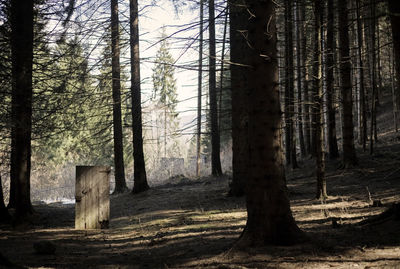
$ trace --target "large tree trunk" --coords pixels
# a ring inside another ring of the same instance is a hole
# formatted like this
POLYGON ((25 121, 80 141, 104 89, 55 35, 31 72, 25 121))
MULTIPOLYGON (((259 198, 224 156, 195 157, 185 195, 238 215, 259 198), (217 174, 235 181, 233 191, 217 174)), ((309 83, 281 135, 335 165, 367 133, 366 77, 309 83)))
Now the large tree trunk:
POLYGON ((215 28, 215 9, 214 0, 209 0, 209 89, 210 107, 211 129, 211 143, 212 151, 211 155, 212 161, 212 176, 218 176, 222 175, 222 171, 220 157, 220 138, 218 124, 217 98, 216 89, 216 51, 215 28))
POLYGON ((315 40, 316 48, 314 57, 316 61, 314 64, 314 72, 315 85, 316 87, 313 108, 314 106, 313 113, 315 116, 315 139, 314 143, 316 160, 317 192, 315 198, 325 200, 327 197, 326 187, 325 168, 325 158, 323 133, 323 98, 322 75, 322 21, 323 17, 322 10, 322 5, 321 0, 314 0, 315 33, 315 40))
POLYGON ((230 62, 232 98, 232 149, 233 153, 232 160, 232 180, 229 193, 234 196, 240 196, 244 194, 245 188, 245 180, 248 174, 249 157, 248 134, 248 89, 247 80, 248 61, 247 56, 250 52, 244 35, 243 34, 247 26, 247 20, 246 9, 242 0, 229 1, 230 23, 230 62))
POLYGON ((197 130, 196 153, 196 177, 200 177, 201 152, 201 133, 202 111, 202 86, 203 52, 203 36, 204 14, 204 5, 203 0, 200 0, 200 8, 199 35, 199 59, 198 82, 198 97, 197 95, 198 100, 197 109, 197 130))
POLYGON ((357 28, 358 52, 358 65, 359 69, 358 69, 360 81, 360 94, 359 92, 360 100, 360 140, 364 151, 366 150, 367 132, 367 120, 366 113, 365 90, 365 85, 363 55, 362 57, 363 40, 362 27, 360 13, 361 15, 360 8, 360 0, 357 0, 356 3, 357 28))
POLYGON ((112 49, 112 85, 113 107, 113 123, 114 145, 114 155, 115 177, 115 186, 114 193, 119 193, 123 192, 127 190, 125 179, 124 165, 123 142, 123 136, 121 114, 121 98, 120 67, 120 58, 119 35, 118 3, 118 0, 111 0, 111 27, 112 49))
POLYGON ((11 21, 12 33, 11 37, 12 59, 12 110, 11 114, 13 126, 12 139, 14 147, 11 152, 11 170, 13 171, 11 180, 15 183, 15 204, 17 221, 23 221, 26 217, 32 213, 32 207, 30 199, 30 181, 31 159, 31 142, 32 120, 32 74, 33 52, 33 1, 23 1, 11 0, 11 21))
POLYGON ((329 152, 329 159, 335 159, 339 157, 338 147, 336 133, 336 112, 333 104, 334 88, 334 23, 334 4, 333 0, 328 0, 327 28, 326 41, 326 90, 327 98, 326 96, 327 118, 327 140, 329 152))
POLYGON ((138 9, 138 5, 137 0, 130 0, 130 39, 131 61, 131 85, 132 107, 132 117, 133 139, 134 174, 134 186, 132 192, 137 193, 145 191, 149 188, 147 181, 143 149, 142 124, 141 99, 140 82, 140 68, 139 45, 138 9))
POLYGON ((250 167, 247 178, 246 195, 247 212, 248 214, 246 226, 237 245, 240 246, 276 244, 290 244, 298 242, 302 239, 302 233, 296 224, 291 212, 285 184, 282 150, 280 141, 281 135, 281 119, 278 84, 277 39, 275 17, 275 2, 271 1, 246 0, 247 5, 243 12, 253 15, 248 19, 248 24, 246 36, 251 48, 247 57, 251 67, 247 68, 247 82, 249 89, 249 129, 250 167))
POLYGON ((354 143, 353 109, 352 87, 351 82, 351 66, 349 50, 348 18, 347 0, 338 0, 339 28, 340 71, 341 85, 342 109, 342 122, 343 154, 343 163, 344 167, 353 166, 357 164, 357 161, 354 143))
POLYGON ((394 51, 394 56, 393 54, 395 65, 396 75, 397 79, 396 102, 398 109, 400 106, 400 1, 396 0, 388 0, 388 5, 390 17, 392 32, 392 36, 394 51))

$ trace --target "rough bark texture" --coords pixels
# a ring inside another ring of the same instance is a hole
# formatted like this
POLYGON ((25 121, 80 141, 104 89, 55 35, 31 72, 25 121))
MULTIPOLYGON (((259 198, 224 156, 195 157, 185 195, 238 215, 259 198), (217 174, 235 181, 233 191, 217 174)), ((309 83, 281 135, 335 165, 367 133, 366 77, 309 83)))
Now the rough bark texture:
POLYGON ((326 96, 327 118, 327 140, 329 152, 329 159, 335 159, 339 157, 338 147, 336 133, 336 121, 335 117, 336 113, 333 102, 334 90, 334 25, 334 5, 333 0, 328 0, 327 26, 326 45, 326 90, 327 98, 326 96))
POLYGON ((291 212, 285 184, 282 150, 280 142, 281 134, 280 128, 281 124, 281 114, 279 101, 278 78, 278 66, 276 40, 275 4, 272 0, 266 1, 246 0, 248 12, 253 15, 248 19, 247 36, 251 51, 247 57, 251 66, 248 70, 249 99, 251 103, 249 107, 249 133, 250 163, 247 184, 246 200, 248 216, 246 226, 238 242, 238 246, 277 244, 290 244, 298 242, 302 237, 302 233, 296 224, 291 212))
POLYGON ((232 94, 231 98, 232 104, 232 149, 233 153, 232 160, 232 180, 229 193, 234 196, 240 196, 244 194, 245 188, 245 181, 248 171, 249 154, 248 137, 248 108, 249 104, 248 99, 247 75, 249 66, 247 56, 250 50, 244 35, 246 28, 247 16, 245 12, 245 6, 242 0, 229 1, 230 23, 230 58, 231 63, 230 67, 231 73, 231 84, 232 94))
POLYGON ((137 193, 145 191, 149 188, 147 181, 143 149, 143 147, 141 105, 140 76, 139 38, 138 15, 138 5, 137 0, 130 0, 130 39, 131 61, 131 85, 132 107, 133 142, 134 172, 134 186, 132 192, 137 193))
POLYGON ((396 0, 388 0, 388 4, 391 24, 392 32, 392 36, 394 51, 394 57, 395 67, 397 79, 396 102, 398 109, 400 106, 400 1, 396 0))
POLYGON ((353 166, 357 164, 356 154, 354 145, 353 120, 352 107, 353 109, 352 87, 351 80, 351 66, 349 50, 348 18, 347 0, 338 0, 339 27, 340 73, 342 105, 342 130, 343 144, 342 142, 343 150, 343 163, 344 167, 353 166))
POLYGON ((23 221, 26 217, 32 213, 32 207, 30 199, 30 181, 31 159, 31 141, 32 119, 32 73, 33 51, 33 1, 23 1, 11 0, 11 21, 12 33, 11 37, 12 59, 12 104, 11 119, 13 124, 12 139, 14 148, 11 152, 11 170, 13 171, 11 180, 15 183, 15 197, 16 219, 23 221))
POLYGON ((222 175, 222 171, 220 157, 220 138, 218 124, 217 98, 216 89, 216 51, 215 28, 215 9, 214 0, 209 0, 209 89, 210 107, 211 129, 211 143, 212 151, 211 155, 212 163, 212 176, 218 176, 222 175))
POLYGON ((112 46, 112 86, 113 108, 113 124, 114 146, 115 186, 114 193, 120 193, 126 191, 127 189, 125 178, 124 165, 123 142, 123 136, 121 114, 121 94, 120 71, 120 58, 119 35, 118 3, 118 0, 111 0, 111 24, 112 46))
POLYGON ((196 153, 196 177, 200 177, 201 152, 201 133, 202 111, 202 85, 203 53, 203 36, 204 14, 204 7, 203 0, 200 0, 200 8, 199 35, 199 59, 198 82, 198 97, 197 102, 198 100, 197 109, 197 130, 196 153))
POLYGON ((314 99, 315 100, 313 112, 315 115, 315 139, 314 144, 315 148, 316 164, 317 188, 316 198, 324 200, 327 198, 326 186, 325 169, 325 159, 323 131, 323 98, 322 75, 322 21, 323 17, 322 12, 322 4, 320 0, 314 0, 314 7, 316 42, 316 51, 313 53, 316 53, 315 58, 318 61, 314 63, 316 71, 314 75, 316 90, 316 95, 314 99))

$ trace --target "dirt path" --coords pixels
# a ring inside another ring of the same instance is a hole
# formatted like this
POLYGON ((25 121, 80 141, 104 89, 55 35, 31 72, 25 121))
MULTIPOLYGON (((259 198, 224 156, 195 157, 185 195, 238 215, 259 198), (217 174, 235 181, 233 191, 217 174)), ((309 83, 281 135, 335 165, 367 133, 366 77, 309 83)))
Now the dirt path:
POLYGON ((240 234, 245 224, 246 216, 244 199, 227 197, 228 178, 206 178, 196 181, 187 180, 153 188, 145 193, 134 196, 128 193, 112 197, 110 230, 74 231, 74 205, 37 205, 38 218, 34 229, 27 231, 10 230, 6 227, 0 227, 0 252, 15 264, 36 268, 238 268, 400 268, 400 220, 390 219, 379 224, 357 225, 360 221, 385 210, 385 205, 400 201, 400 144, 385 143, 381 142, 378 152, 373 158, 360 152, 360 165, 354 169, 336 170, 338 163, 328 163, 328 191, 331 196, 326 203, 314 200, 315 180, 312 174, 313 164, 312 160, 302 163, 303 170, 288 171, 288 186, 294 215, 300 227, 309 235, 310 241, 304 244, 291 247, 269 247, 262 249, 254 249, 244 253, 228 251, 240 234), (35 255, 32 245, 35 241, 52 241, 57 247, 55 255, 35 255), (369 199, 382 201, 383 206, 371 208, 369 199))

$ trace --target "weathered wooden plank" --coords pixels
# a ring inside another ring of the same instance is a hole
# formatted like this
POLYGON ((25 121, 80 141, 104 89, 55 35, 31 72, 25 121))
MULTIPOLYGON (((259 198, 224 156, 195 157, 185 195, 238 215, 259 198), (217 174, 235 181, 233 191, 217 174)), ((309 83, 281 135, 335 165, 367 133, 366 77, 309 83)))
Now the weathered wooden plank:
POLYGON ((99 167, 99 172, 101 176, 99 178, 101 179, 98 185, 99 203, 99 217, 98 222, 100 226, 101 229, 107 228, 109 227, 110 213, 110 201, 109 197, 110 189, 109 179, 109 175, 111 171, 110 167, 104 167, 106 166, 102 167, 99 167))
POLYGON ((85 195, 84 192, 86 179, 85 181, 85 175, 87 171, 86 167, 78 166, 76 168, 76 176, 75 197, 76 201, 75 206, 75 228, 78 229, 85 229, 85 195))
POLYGON ((76 166, 76 188, 75 192, 76 200, 76 204, 75 229, 93 229, 108 228, 110 207, 109 194, 109 177, 110 167, 104 166, 76 166))

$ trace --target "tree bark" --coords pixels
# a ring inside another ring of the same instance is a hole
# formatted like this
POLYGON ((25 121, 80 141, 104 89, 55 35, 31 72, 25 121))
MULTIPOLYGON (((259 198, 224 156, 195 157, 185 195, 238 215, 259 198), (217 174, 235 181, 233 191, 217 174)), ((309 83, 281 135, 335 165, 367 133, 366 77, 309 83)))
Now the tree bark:
POLYGON ((130 0, 130 39, 131 61, 131 81, 132 115, 133 141, 134 172, 134 186, 132 192, 137 193, 145 191, 149 189, 146 173, 143 149, 142 124, 140 76, 140 68, 139 45, 138 9, 138 4, 137 0, 130 0))
POLYGON ((200 0, 200 18, 199 25, 200 29, 199 30, 199 59, 198 82, 198 89, 197 120, 197 130, 196 153, 196 177, 200 177, 201 152, 201 133, 202 111, 202 86, 203 52, 203 36, 204 14, 204 5, 203 0, 200 0))
POLYGON ((310 100, 308 82, 309 77, 307 63, 308 54, 307 45, 307 41, 305 33, 307 33, 306 12, 305 4, 304 2, 299 5, 299 21, 303 24, 299 32, 299 38, 301 42, 302 51, 303 51, 301 59, 301 69, 303 70, 302 79, 303 83, 302 84, 303 88, 304 100, 303 104, 304 118, 304 130, 305 144, 306 154, 311 154, 311 137, 310 115, 311 109, 309 104, 310 100))
POLYGON ((351 66, 349 50, 348 18, 347 0, 338 0, 339 28, 340 73, 342 105, 342 135, 343 141, 342 145, 343 149, 343 163, 344 167, 353 166, 357 164, 357 161, 354 143, 353 122, 353 110, 352 112, 353 104, 351 78, 351 66))
POLYGON ((357 28, 358 52, 358 62, 359 70, 358 70, 360 78, 360 111, 361 115, 360 124, 360 137, 362 146, 364 151, 366 150, 367 132, 367 127, 366 106, 365 97, 364 66, 362 54, 363 43, 364 45, 363 39, 361 19, 360 12, 360 0, 357 0, 356 3, 357 28))
POLYGON ((394 49, 394 53, 393 57, 394 57, 396 76, 397 77, 396 104, 398 109, 400 106, 400 1, 396 0, 388 0, 388 5, 391 24, 392 34, 393 45, 394 49))
POLYGON ((335 159, 339 157, 338 147, 336 133, 336 113, 333 102, 334 90, 334 25, 334 4, 333 0, 328 0, 328 6, 327 23, 326 46, 326 87, 327 95, 326 99, 327 115, 327 140, 329 152, 329 159, 335 159))
POLYGON ((118 10, 118 0, 111 0, 111 22, 112 54, 112 86, 113 108, 113 124, 114 146, 115 186, 114 193, 121 193, 127 190, 125 178, 124 164, 123 143, 123 135, 121 113, 121 94, 120 71, 119 25, 118 10))
POLYGON ((323 98, 322 75, 322 22, 323 18, 322 9, 322 5, 321 0, 314 0, 315 33, 315 38, 316 50, 314 51, 316 60, 314 69, 316 72, 314 75, 316 90, 316 95, 314 99, 314 105, 313 113, 315 116, 315 141, 314 141, 316 161, 317 190, 316 197, 318 199, 325 200, 327 197, 326 185, 325 170, 325 156, 323 138, 324 133, 323 128, 323 98))
POLYGON ((222 175, 222 171, 220 157, 220 138, 218 124, 217 98, 216 89, 216 51, 215 28, 215 9, 214 0, 209 0, 209 89, 210 107, 211 129, 211 143, 212 151, 211 155, 212 161, 212 176, 218 176, 222 175))
POLYGON ((296 3, 295 15, 296 43, 296 58, 297 70, 296 68, 297 74, 297 108, 298 116, 297 114, 298 122, 298 132, 301 156, 304 158, 307 155, 306 150, 304 137, 303 126, 303 102, 302 93, 303 87, 302 79, 303 75, 302 60, 302 54, 305 53, 301 45, 301 37, 300 33, 301 29, 300 20, 300 15, 299 0, 296 3))
POLYGON ((249 66, 247 56, 250 52, 244 33, 245 33, 247 25, 247 19, 245 3, 241 0, 229 1, 230 23, 230 62, 232 98, 231 100, 232 104, 232 181, 230 185, 230 189, 229 194, 235 196, 240 196, 244 195, 245 189, 245 180, 248 174, 249 157, 248 134, 248 92, 247 77, 249 66))
POLYGON ((246 36, 251 48, 247 57, 251 67, 247 69, 247 82, 249 89, 249 126, 250 167, 247 179, 246 203, 248 216, 246 226, 238 242, 237 247, 244 247, 271 244, 277 244, 286 245, 298 242, 303 239, 301 231, 296 224, 291 212, 285 184, 282 150, 280 140, 281 113, 280 111, 278 81, 277 39, 275 17, 275 3, 271 0, 267 1, 247 0, 245 12, 252 15, 248 20, 246 36))
POLYGON ((15 200, 16 216, 17 222, 25 220, 33 211, 30 199, 30 181, 31 159, 31 143, 32 121, 32 75, 33 53, 33 1, 23 1, 11 0, 11 23, 12 33, 11 38, 12 60, 12 104, 11 119, 13 124, 12 139, 14 148, 11 151, 11 171, 13 171, 11 180, 15 185, 15 200))
POLYGON ((285 30, 286 34, 285 55, 286 55, 285 59, 285 67, 286 72, 285 81, 285 129, 286 155, 286 164, 291 165, 293 169, 298 168, 297 160, 296 155, 296 139, 294 129, 294 125, 293 121, 294 115, 294 79, 293 56, 293 31, 292 33, 293 26, 292 5, 291 1, 287 0, 285 2, 285 30))
POLYGON ((376 31, 375 22, 375 0, 370 0, 370 11, 371 16, 370 21, 370 46, 371 50, 370 53, 372 62, 371 65, 371 79, 372 77, 371 84, 372 89, 371 102, 371 107, 370 130, 370 154, 374 153, 373 152, 374 146, 374 141, 376 142, 377 138, 376 133, 376 110, 377 98, 376 75, 376 54, 375 47, 376 49, 375 42, 375 29, 376 31))

